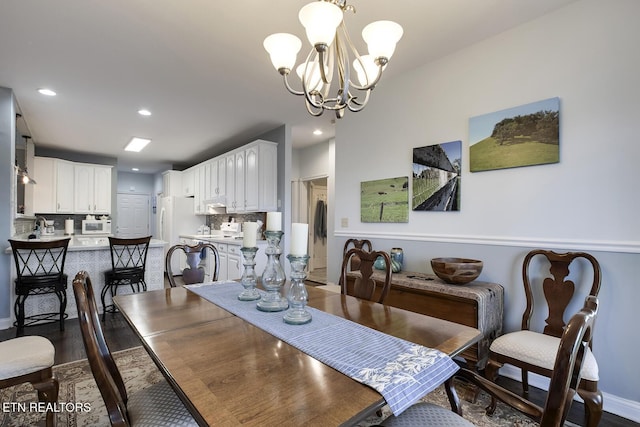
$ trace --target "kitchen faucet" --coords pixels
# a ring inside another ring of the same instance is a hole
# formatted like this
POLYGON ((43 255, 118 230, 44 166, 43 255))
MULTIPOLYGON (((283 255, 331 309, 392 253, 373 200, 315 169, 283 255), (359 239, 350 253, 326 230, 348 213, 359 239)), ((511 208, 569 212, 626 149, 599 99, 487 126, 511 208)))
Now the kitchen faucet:
POLYGON ((46 227, 47 222, 46 218, 42 216, 37 216, 34 223, 34 230, 40 230, 40 231, 46 227))

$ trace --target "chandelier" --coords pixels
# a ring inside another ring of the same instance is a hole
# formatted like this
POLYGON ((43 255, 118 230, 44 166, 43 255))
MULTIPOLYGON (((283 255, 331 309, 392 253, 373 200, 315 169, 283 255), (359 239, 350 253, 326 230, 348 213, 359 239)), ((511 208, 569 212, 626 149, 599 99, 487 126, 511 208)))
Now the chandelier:
POLYGON ((351 40, 343 19, 344 11, 355 12, 355 7, 346 4, 346 0, 321 0, 308 4, 299 11, 299 19, 306 31, 307 37, 312 46, 305 62, 299 65, 295 70, 301 81, 302 90, 296 90, 291 86, 288 77, 296 62, 296 57, 302 46, 300 39, 292 34, 278 33, 268 36, 264 41, 264 46, 269 54, 274 67, 283 77, 285 86, 290 93, 304 97, 307 110, 312 116, 320 116, 326 110, 334 110, 337 118, 342 118, 346 109, 355 112, 360 111, 367 105, 371 92, 378 82, 403 33, 402 27, 393 21, 377 21, 369 24, 362 30, 362 36, 368 47, 368 55, 360 55, 351 40), (357 76, 357 84, 352 77, 351 64, 357 76))

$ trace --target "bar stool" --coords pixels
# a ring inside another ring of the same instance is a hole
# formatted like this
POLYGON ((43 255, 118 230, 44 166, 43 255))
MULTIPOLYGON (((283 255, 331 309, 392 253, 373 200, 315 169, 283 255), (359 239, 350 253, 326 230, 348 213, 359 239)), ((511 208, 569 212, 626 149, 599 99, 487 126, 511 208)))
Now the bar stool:
POLYGON ((55 321, 60 321, 60 330, 64 332, 64 321, 67 317, 66 311, 67 298, 66 294, 67 282, 67 276, 64 272, 64 265, 68 246, 70 238, 47 241, 20 241, 8 239, 11 245, 16 267, 17 277, 15 281, 16 300, 14 306, 16 320, 13 325, 17 327, 16 337, 24 335, 24 327, 55 321), (25 316, 25 301, 31 295, 53 294, 57 295, 60 304, 58 312, 39 313, 29 316, 25 316))
POLYGON ((144 277, 146 269, 146 261, 149 243, 152 236, 138 238, 121 238, 109 237, 110 248, 111 252, 112 269, 105 272, 105 284, 101 292, 101 300, 103 308, 103 313, 102 317, 104 322, 106 312, 114 313, 118 310, 113 303, 113 298, 117 293, 118 286, 129 286, 133 293, 148 290, 144 277), (108 291, 111 296, 111 304, 106 305, 105 299, 108 291))

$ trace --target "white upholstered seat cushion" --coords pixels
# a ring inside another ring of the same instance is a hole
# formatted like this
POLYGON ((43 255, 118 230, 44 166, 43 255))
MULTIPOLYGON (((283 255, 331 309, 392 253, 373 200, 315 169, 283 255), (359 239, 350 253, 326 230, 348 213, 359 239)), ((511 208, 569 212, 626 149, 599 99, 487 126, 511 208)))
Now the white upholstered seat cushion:
POLYGON ((132 426, 139 427, 162 427, 197 426, 196 422, 170 386, 166 381, 162 381, 144 389, 138 391, 130 395, 127 405, 127 411, 132 426))
MULTIPOLYGON (((503 335, 494 340, 490 347, 492 352, 523 361, 532 365, 548 369, 553 371, 554 364, 560 341, 559 338, 528 330, 522 330, 503 335)), ((599 381, 599 372, 597 363, 590 349, 588 348, 581 371, 581 376, 584 380, 599 381)))
POLYGON ((48 339, 38 336, 24 336, 0 342, 0 379, 12 378, 31 373, 50 367, 54 366, 55 350, 53 345, 48 339))
POLYGON ((406 410, 398 416, 392 416, 383 421, 382 424, 385 427, 405 427, 428 426, 457 427, 473 427, 474 425, 450 410, 433 404, 423 402, 419 402, 406 410))

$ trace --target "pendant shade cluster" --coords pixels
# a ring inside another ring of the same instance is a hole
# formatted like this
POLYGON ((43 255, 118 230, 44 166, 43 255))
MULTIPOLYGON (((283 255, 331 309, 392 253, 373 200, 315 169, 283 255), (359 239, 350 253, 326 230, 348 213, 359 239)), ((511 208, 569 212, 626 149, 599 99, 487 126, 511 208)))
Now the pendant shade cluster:
POLYGON ((403 33, 402 27, 393 21, 376 21, 366 26, 362 32, 362 36, 368 47, 368 55, 360 55, 350 39, 343 17, 345 11, 356 12, 352 5, 346 5, 346 0, 320 0, 306 5, 299 11, 299 19, 306 31, 307 37, 312 47, 305 61, 294 69, 301 81, 302 90, 294 89, 287 78, 295 66, 298 53, 302 46, 301 40, 292 34, 278 33, 268 36, 264 41, 264 46, 269 54, 274 67, 283 77, 285 86, 291 94, 305 96, 305 104, 310 115, 319 116, 326 110, 334 110, 337 118, 342 118, 346 109, 356 112, 361 110, 367 105, 371 91, 378 82, 403 33), (352 68, 357 76, 357 83, 352 77, 352 68))

